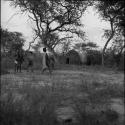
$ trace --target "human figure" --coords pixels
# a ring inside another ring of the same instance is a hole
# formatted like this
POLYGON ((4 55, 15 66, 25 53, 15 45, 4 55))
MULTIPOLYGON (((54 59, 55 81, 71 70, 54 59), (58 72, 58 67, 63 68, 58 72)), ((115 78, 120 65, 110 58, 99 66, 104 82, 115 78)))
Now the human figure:
POLYGON ((29 52, 28 57, 28 63, 27 68, 27 72, 29 72, 29 70, 33 72, 33 52, 29 52))
POLYGON ((21 73, 22 68, 22 64, 24 60, 23 54, 21 50, 18 50, 15 56, 14 65, 15 63, 15 72, 16 72, 20 71, 21 73))
POLYGON ((18 72, 18 62, 16 58, 14 61, 14 68, 15 72, 18 72))
POLYGON ((43 48, 43 53, 44 51, 42 61, 42 72, 43 74, 45 70, 49 70, 50 75, 51 74, 50 63, 50 61, 47 53, 46 52, 46 48, 43 48))
POLYGON ((51 67, 51 70, 55 68, 55 60, 53 55, 50 55, 49 58, 49 67, 51 67))

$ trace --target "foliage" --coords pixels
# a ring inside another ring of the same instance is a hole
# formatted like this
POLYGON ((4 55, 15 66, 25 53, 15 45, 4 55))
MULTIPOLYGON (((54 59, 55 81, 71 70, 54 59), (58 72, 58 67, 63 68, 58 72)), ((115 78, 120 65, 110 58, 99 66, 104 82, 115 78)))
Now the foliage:
POLYGON ((24 44, 25 41, 23 37, 22 33, 16 32, 11 32, 7 30, 6 30, 1 27, 0 29, 1 35, 1 74, 3 74, 8 73, 8 69, 12 69, 14 66, 14 58, 15 54, 18 50, 22 50, 22 48, 24 44))
POLYGON ((118 69, 122 71, 125 71, 125 68, 124 64, 125 66, 124 60, 125 52, 123 53, 121 54, 123 55, 121 55, 119 64, 118 69))
POLYGON ((86 50, 91 49, 89 50, 94 49, 98 47, 96 43, 90 42, 86 42, 88 43, 77 43, 74 45, 74 49, 78 50, 83 49, 81 50, 86 50))
POLYGON ((97 44, 92 42, 88 42, 86 43, 77 43, 74 45, 74 49, 78 50, 79 51, 85 51, 87 56, 87 60, 86 64, 89 65, 100 65, 101 61, 101 52, 95 49, 98 48, 97 44))
POLYGON ((105 61, 105 65, 112 67, 115 67, 121 70, 124 70, 124 36, 118 35, 114 37, 113 40, 111 47, 106 49, 105 56, 104 54, 105 61))
POLYGON ((102 19, 106 21, 109 21, 111 25, 111 31, 106 30, 105 32, 107 33, 104 35, 109 36, 110 36, 112 31, 117 33, 118 32, 122 33, 124 35, 125 17, 125 13, 124 15, 125 8, 124 6, 125 2, 122 0, 118 1, 120 0, 112 0, 108 1, 104 0, 99 0, 101 1, 98 1, 96 5, 95 5, 102 19))
POLYGON ((124 1, 114 0, 109 1, 103 0, 99 0, 101 1, 97 1, 95 4, 95 6, 103 20, 111 22, 110 23, 111 29, 109 30, 105 30, 104 36, 108 39, 107 40, 104 46, 102 53, 102 65, 104 65, 104 54, 108 44, 114 36, 118 34, 118 33, 123 35, 124 37, 124 25, 125 25, 124 21, 125 17, 124 13, 125 9, 124 5, 124 1))
POLYGON ((9 73, 5 68, 1 68, 0 75, 8 74, 9 73))
POLYGON ((124 52, 120 53, 122 52, 119 52, 119 49, 117 50, 118 49, 113 47, 115 46, 111 47, 108 49, 107 49, 104 58, 105 56, 105 65, 112 67, 115 67, 121 70, 124 70, 124 52))
POLYGON ((63 54, 66 54, 71 48, 71 41, 66 42, 62 43, 62 50, 63 54))
POLYGON ((96 7, 98 10, 99 13, 100 11, 100 16, 105 20, 107 21, 108 20, 112 18, 112 19, 116 19, 114 20, 115 24, 116 25, 120 28, 121 28, 125 29, 123 27, 125 24, 123 23, 124 21, 124 17, 125 17, 124 13, 125 9, 124 4, 125 2, 122 0, 118 1, 120 0, 112 0, 108 1, 104 0, 101 0, 97 2, 98 4, 97 3, 96 7))
POLYGON ((17 51, 17 50, 22 49, 23 46, 25 41, 23 37, 22 33, 16 32, 10 32, 1 28, 0 27, 1 32, 0 30, 1 34, 1 51, 3 54, 8 53, 10 55, 17 51))
POLYGON ((39 37, 40 37, 42 44, 43 44, 48 48, 51 50, 53 50, 52 45, 56 46, 60 40, 60 39, 57 34, 57 37, 55 34, 55 33, 59 33, 58 34, 63 32, 70 33, 74 33, 82 37, 83 37, 84 33, 78 28, 83 25, 81 25, 80 19, 82 15, 86 9, 89 3, 90 2, 84 1, 77 1, 57 0, 35 0, 12 0, 11 4, 15 6, 15 7, 19 6, 21 8, 22 12, 29 12, 29 18, 30 18, 35 22, 36 26, 36 27, 34 30, 39 37), (56 38, 56 42, 52 42, 52 39, 50 42, 50 39, 52 36, 54 40, 56 38))
POLYGON ((119 55, 122 54, 125 47, 124 41, 125 43, 124 39, 125 38, 120 35, 117 35, 114 39, 114 40, 111 47, 112 49, 113 51, 114 49, 114 53, 119 54, 119 55))
POLYGON ((32 45, 32 49, 33 49, 35 53, 40 53, 40 49, 42 45, 41 46, 40 41, 38 41, 38 43, 34 45, 32 45))
POLYGON ((87 63, 85 64, 90 65, 100 65, 101 63, 101 52, 97 50, 88 50, 87 53, 87 63))

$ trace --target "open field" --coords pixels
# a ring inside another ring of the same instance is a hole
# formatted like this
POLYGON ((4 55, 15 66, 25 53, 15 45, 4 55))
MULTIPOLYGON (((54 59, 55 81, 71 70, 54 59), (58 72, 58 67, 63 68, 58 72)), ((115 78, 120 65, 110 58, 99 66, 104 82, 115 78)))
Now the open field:
POLYGON ((9 124, 18 125, 70 125, 114 125, 123 125, 124 121, 124 75, 122 72, 114 71, 110 69, 103 69, 99 67, 79 67, 73 66, 68 68, 59 70, 54 70, 52 76, 48 75, 48 73, 42 74, 37 70, 32 73, 24 71, 21 73, 13 73, 12 70, 10 74, 6 74, 1 76, 1 109, 2 125, 11 125, 9 124))

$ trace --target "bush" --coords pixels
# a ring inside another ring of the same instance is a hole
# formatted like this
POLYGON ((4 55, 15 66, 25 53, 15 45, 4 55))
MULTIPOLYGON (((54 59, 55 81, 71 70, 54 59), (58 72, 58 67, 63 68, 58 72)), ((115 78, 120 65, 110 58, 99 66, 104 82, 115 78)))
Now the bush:
POLYGON ((85 64, 90 65, 100 65, 101 63, 101 52, 96 50, 88 50, 87 53, 87 63, 85 64))
POLYGON ((120 54, 114 54, 114 52, 112 51, 108 51, 110 52, 106 52, 105 56, 104 60, 105 58, 105 65, 109 67, 115 67, 119 69, 117 70, 123 70, 124 72, 124 53, 120 54))
POLYGON ((1 68, 0 75, 8 74, 9 72, 5 69, 1 68))
POLYGON ((125 71, 124 62, 124 52, 121 56, 120 61, 118 68, 120 70, 125 71))
POLYGON ((13 60, 10 58, 6 57, 2 57, 1 60, 1 76, 3 74, 7 74, 8 72, 8 70, 12 69, 14 66, 13 60))

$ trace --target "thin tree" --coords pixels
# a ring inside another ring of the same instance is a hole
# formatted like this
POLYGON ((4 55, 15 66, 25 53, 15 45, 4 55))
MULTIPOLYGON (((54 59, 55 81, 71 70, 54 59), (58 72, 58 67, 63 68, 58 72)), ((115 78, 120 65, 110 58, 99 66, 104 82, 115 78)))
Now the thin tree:
POLYGON ((104 67, 104 57, 105 51, 107 47, 107 46, 109 43, 117 33, 118 32, 124 32, 124 27, 123 29, 124 23, 123 24, 124 20, 124 11, 125 7, 122 5, 124 5, 124 1, 112 0, 107 0, 109 1, 103 0, 101 0, 96 3, 96 8, 97 8, 99 13, 103 19, 103 20, 111 22, 110 23, 110 30, 105 30, 104 36, 108 39, 107 40, 103 48, 102 53, 102 64, 104 67))
POLYGON ((1 52, 5 54, 6 55, 10 54, 8 55, 12 56, 13 54, 14 53, 18 50, 21 50, 23 48, 25 41, 25 40, 22 33, 18 32, 11 32, 5 29, 1 28, 0 27, 1 32, 0 30, 1 34, 1 52))

